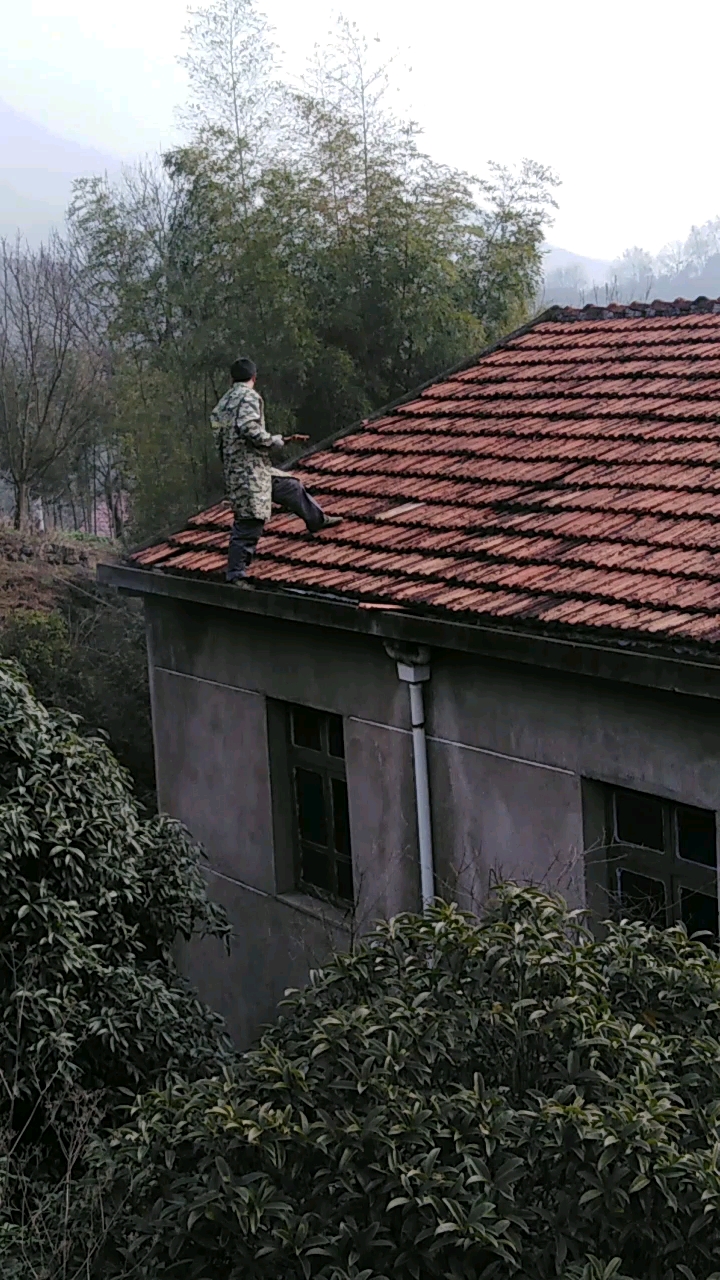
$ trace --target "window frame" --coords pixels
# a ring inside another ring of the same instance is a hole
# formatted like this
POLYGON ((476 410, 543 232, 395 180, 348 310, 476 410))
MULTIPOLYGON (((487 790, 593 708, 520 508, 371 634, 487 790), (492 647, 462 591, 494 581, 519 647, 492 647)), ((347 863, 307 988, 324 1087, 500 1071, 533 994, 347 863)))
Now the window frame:
POLYGON ((286 751, 288 786, 291 804, 291 821, 293 876, 293 890, 347 910, 355 907, 355 884, 352 863, 352 840, 347 790, 347 772, 345 754, 345 725, 342 718, 335 713, 296 703, 287 703, 283 713, 286 724, 286 751), (300 801, 296 785, 296 769, 305 769, 322 777, 325 821, 327 825, 327 844, 321 845, 302 835, 300 819, 300 801), (293 735, 293 714, 298 710, 312 713, 320 718, 320 750, 297 744, 293 735), (304 876, 304 845, 315 847, 329 862, 333 887, 329 891, 304 876), (332 782, 341 782, 344 791, 347 820, 347 856, 336 847, 337 824, 336 801, 332 782), (343 756, 331 754, 331 720, 336 718, 342 734, 343 756), (342 896, 338 867, 344 864, 350 880, 351 897, 342 896))
POLYGON ((716 936, 720 939, 720 907, 718 841, 718 816, 716 811, 621 785, 594 783, 583 780, 583 806, 587 899, 593 914, 601 919, 623 914, 619 874, 624 870, 664 885, 666 926, 682 922, 682 891, 694 892, 716 899, 716 936), (657 850, 621 839, 618 832, 617 797, 623 794, 657 802, 662 809, 663 849, 657 850), (679 850, 678 812, 684 809, 698 809, 712 816, 715 829, 715 865, 702 864, 680 856, 679 850))

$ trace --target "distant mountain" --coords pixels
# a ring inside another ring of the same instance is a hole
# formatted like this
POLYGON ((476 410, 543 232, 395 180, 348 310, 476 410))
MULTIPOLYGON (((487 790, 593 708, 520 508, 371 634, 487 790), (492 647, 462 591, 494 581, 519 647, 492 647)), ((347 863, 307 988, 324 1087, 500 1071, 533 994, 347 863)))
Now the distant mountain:
POLYGON ((545 276, 558 271, 566 271, 574 269, 584 273, 591 283, 599 284, 604 283, 610 266, 610 260, 597 259, 581 255, 556 246, 546 244, 543 248, 545 276))
POLYGON ((0 101, 0 236, 14 237, 18 230, 34 245, 47 236, 52 227, 62 227, 74 179, 108 172, 112 177, 120 171, 120 161, 117 157, 78 144, 61 137, 0 101))
POLYGON ((700 296, 720 298, 720 253, 709 253, 707 257, 693 262, 677 273, 663 273, 661 263, 656 261, 651 271, 643 270, 639 275, 621 264, 615 267, 610 262, 582 256, 558 247, 545 245, 544 250, 544 282, 537 304, 543 307, 553 305, 581 307, 589 303, 602 305, 611 302, 649 301, 655 299, 673 301, 678 298, 693 300, 700 296))

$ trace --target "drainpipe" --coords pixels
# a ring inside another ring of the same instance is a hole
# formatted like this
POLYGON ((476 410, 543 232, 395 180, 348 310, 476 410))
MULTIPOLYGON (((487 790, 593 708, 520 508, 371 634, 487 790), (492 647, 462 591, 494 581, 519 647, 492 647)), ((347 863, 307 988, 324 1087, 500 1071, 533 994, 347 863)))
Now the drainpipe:
POLYGON ((385 648, 388 655, 396 661, 398 678, 408 685, 409 692, 413 741, 414 768, 418 833, 422 906, 424 911, 431 905, 435 897, 434 866, 431 815, 423 686, 430 678, 430 651, 424 648, 409 649, 386 642, 385 648))

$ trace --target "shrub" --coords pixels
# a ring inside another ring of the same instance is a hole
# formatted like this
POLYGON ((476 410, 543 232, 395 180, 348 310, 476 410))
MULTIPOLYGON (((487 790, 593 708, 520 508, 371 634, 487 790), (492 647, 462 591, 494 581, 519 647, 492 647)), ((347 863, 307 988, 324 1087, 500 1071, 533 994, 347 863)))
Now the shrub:
POLYGON ((107 1184, 134 1196, 134 1217, 117 1240, 117 1274, 161 1280, 309 1280, 549 1279, 718 1280, 720 1251, 720 961, 701 942, 689 940, 680 926, 663 933, 638 923, 611 924, 603 941, 592 939, 558 897, 506 885, 478 924, 448 906, 385 923, 351 955, 339 957, 290 1000, 277 1024, 234 1073, 194 1083, 176 1083, 139 1104, 133 1125, 117 1135, 103 1158, 107 1184))
POLYGON ((0 660, 0 1200, 3 1212, 0 1248, 29 1222, 52 1190, 82 1173, 86 1140, 94 1132, 116 1122, 134 1095, 179 1073, 187 1082, 217 1070, 231 1057, 220 1019, 197 999, 178 974, 172 957, 176 939, 201 931, 222 935, 227 931, 221 914, 206 898, 198 851, 180 825, 164 817, 143 819, 125 774, 103 741, 80 735, 74 717, 45 709, 31 693, 15 664, 0 660))
POLYGON ((18 609, 6 619, 0 635, 0 656, 20 661, 39 700, 81 717, 87 731, 105 733, 114 754, 131 773, 137 794, 148 809, 154 808, 154 768, 144 621, 141 607, 93 584, 69 583, 54 612, 18 609))
POLYGON ((7 658, 15 658, 20 661, 39 699, 45 703, 60 704, 68 698, 72 652, 68 628, 64 619, 57 611, 49 613, 33 609, 19 609, 9 616, 0 633, 0 656, 7 658))

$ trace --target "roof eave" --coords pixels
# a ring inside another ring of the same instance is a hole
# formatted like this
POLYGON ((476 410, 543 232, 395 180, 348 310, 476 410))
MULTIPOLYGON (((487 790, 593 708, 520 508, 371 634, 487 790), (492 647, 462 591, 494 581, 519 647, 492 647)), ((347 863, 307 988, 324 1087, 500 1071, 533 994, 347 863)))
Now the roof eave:
POLYGON ((365 609, 354 602, 308 592, 264 587, 242 592, 227 584, 140 569, 126 565, 98 565, 98 581, 137 596, 172 599, 206 607, 374 636, 380 639, 449 650, 555 670, 586 677, 642 686, 691 696, 720 700, 720 658, 709 652, 674 652, 669 645, 657 645, 617 635, 604 635, 596 640, 574 634, 550 636, 528 625, 507 626, 395 610, 365 609))

